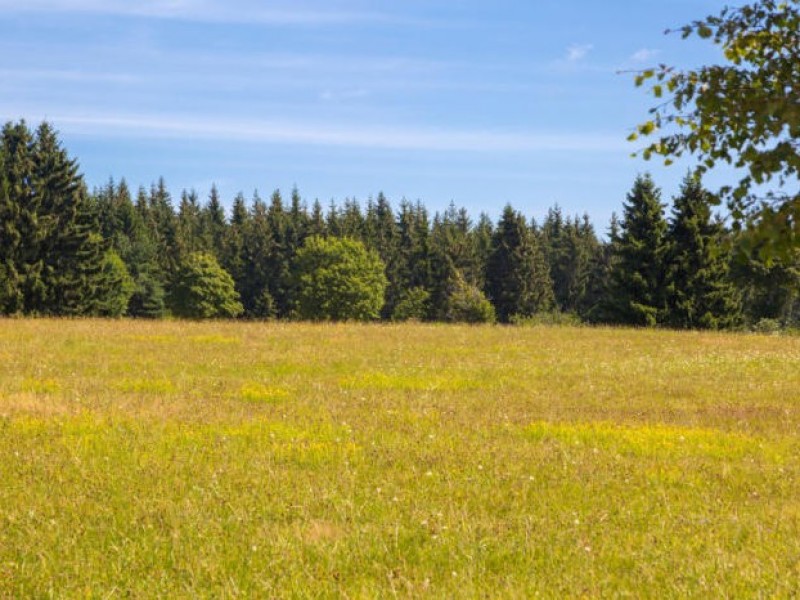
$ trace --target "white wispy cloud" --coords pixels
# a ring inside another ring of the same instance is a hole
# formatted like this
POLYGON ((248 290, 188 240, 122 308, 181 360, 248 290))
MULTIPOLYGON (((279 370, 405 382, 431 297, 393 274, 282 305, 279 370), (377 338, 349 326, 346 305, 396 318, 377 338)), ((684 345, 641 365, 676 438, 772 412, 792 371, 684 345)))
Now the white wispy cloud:
POLYGON ((128 84, 142 82, 141 78, 132 74, 108 72, 95 72, 70 69, 0 69, 0 78, 6 81, 49 81, 79 83, 109 83, 128 84))
POLYGON ((633 62, 640 63, 644 63, 649 61, 659 54, 659 51, 654 49, 642 48, 633 53, 629 59, 633 62))
POLYGON ((355 89, 335 90, 327 89, 322 91, 319 96, 321 100, 328 101, 340 101, 353 100, 367 97, 369 93, 366 89, 360 88, 355 89))
POLYGON ((357 22, 390 22, 398 24, 408 20, 377 11, 352 11, 304 7, 288 4, 266 7, 263 2, 251 0, 39 0, 0 0, 0 10, 9 13, 39 12, 62 13, 89 13, 135 17, 200 21, 286 25, 333 25, 357 22))
POLYGON ((593 44, 574 44, 567 49, 566 60, 570 62, 576 62, 581 60, 586 57, 593 48, 593 44))
POLYGON ((397 150, 491 152, 561 151, 597 152, 628 149, 623 134, 524 133, 484 130, 420 129, 339 125, 335 126, 317 123, 274 120, 217 119, 208 117, 189 117, 177 115, 97 114, 80 114, 15 113, 9 110, 0 110, 11 118, 24 114, 32 122, 45 119, 51 122, 64 133, 105 138, 199 139, 261 143, 274 143, 397 150))

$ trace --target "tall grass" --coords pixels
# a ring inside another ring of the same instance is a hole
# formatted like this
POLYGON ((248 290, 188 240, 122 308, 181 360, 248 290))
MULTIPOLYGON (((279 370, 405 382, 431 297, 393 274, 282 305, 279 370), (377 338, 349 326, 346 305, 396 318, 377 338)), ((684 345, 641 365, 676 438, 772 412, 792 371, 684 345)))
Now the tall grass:
POLYGON ((99 597, 488 596, 787 597, 800 594, 800 338, 579 328, 331 325, 0 320, 0 597, 99 597))

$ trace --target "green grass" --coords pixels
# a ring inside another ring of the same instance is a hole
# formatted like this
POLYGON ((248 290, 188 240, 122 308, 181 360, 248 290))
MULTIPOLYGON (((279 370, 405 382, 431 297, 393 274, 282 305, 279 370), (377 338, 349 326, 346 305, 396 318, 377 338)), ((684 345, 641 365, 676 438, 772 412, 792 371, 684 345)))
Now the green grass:
POLYGON ((800 338, 575 328, 533 328, 5 320, 0 322, 0 597, 385 597, 522 597, 629 596, 644 597, 791 597, 800 593, 800 338))

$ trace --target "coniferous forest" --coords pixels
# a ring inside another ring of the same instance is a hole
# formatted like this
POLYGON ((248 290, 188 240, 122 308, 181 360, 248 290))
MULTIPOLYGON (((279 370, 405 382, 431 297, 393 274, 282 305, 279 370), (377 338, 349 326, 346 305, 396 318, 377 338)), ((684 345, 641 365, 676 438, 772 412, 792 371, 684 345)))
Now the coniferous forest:
POLYGON ((708 329, 797 327, 800 320, 800 259, 791 264, 764 257, 747 227, 734 230, 714 214, 716 202, 698 181, 687 176, 678 196, 669 202, 647 174, 636 177, 618 215, 598 229, 587 216, 565 215, 556 205, 539 223, 507 205, 496 223, 484 214, 475 217, 452 204, 445 212, 430 214, 422 202, 391 201, 381 194, 362 203, 350 198, 338 203, 306 202, 297 190, 223 200, 214 187, 206 199, 189 190, 173 198, 162 178, 148 189, 130 190, 124 179, 88 191, 75 159, 70 157, 51 125, 44 123, 33 132, 25 122, 5 124, 0 141, 0 315, 217 318, 341 320, 418 320, 460 322, 578 322, 708 329))

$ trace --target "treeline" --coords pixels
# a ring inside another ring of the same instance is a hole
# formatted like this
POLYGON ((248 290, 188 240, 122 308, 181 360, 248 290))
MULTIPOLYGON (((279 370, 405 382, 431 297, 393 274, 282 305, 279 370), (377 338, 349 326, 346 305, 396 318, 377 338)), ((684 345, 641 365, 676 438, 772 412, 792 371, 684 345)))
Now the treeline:
POLYGON ((638 176, 624 203, 621 219, 613 218, 605 239, 600 238, 588 217, 566 216, 555 206, 539 224, 506 205, 497 224, 483 214, 475 220, 464 210, 452 205, 442 213, 430 214, 422 203, 403 200, 393 207, 383 193, 361 205, 353 199, 323 207, 318 200, 308 207, 295 188, 287 199, 277 190, 269 198, 236 196, 228 214, 215 187, 205 200, 190 190, 173 199, 162 178, 153 187, 132 192, 123 180, 88 192, 75 160, 69 157, 51 126, 43 123, 34 133, 24 122, 5 124, 0 142, 0 314, 124 316, 158 318, 166 315, 263 319, 379 318, 389 320, 471 321, 580 320, 585 322, 684 328, 732 328, 755 325, 796 326, 800 317, 800 262, 772 264, 762 259, 749 231, 733 231, 712 214, 713 199, 696 180, 686 179, 667 216, 659 191, 649 176, 638 176), (380 299, 350 316, 346 306, 358 306, 357 289, 380 299), (334 314, 319 297, 339 293, 342 299, 334 314))

